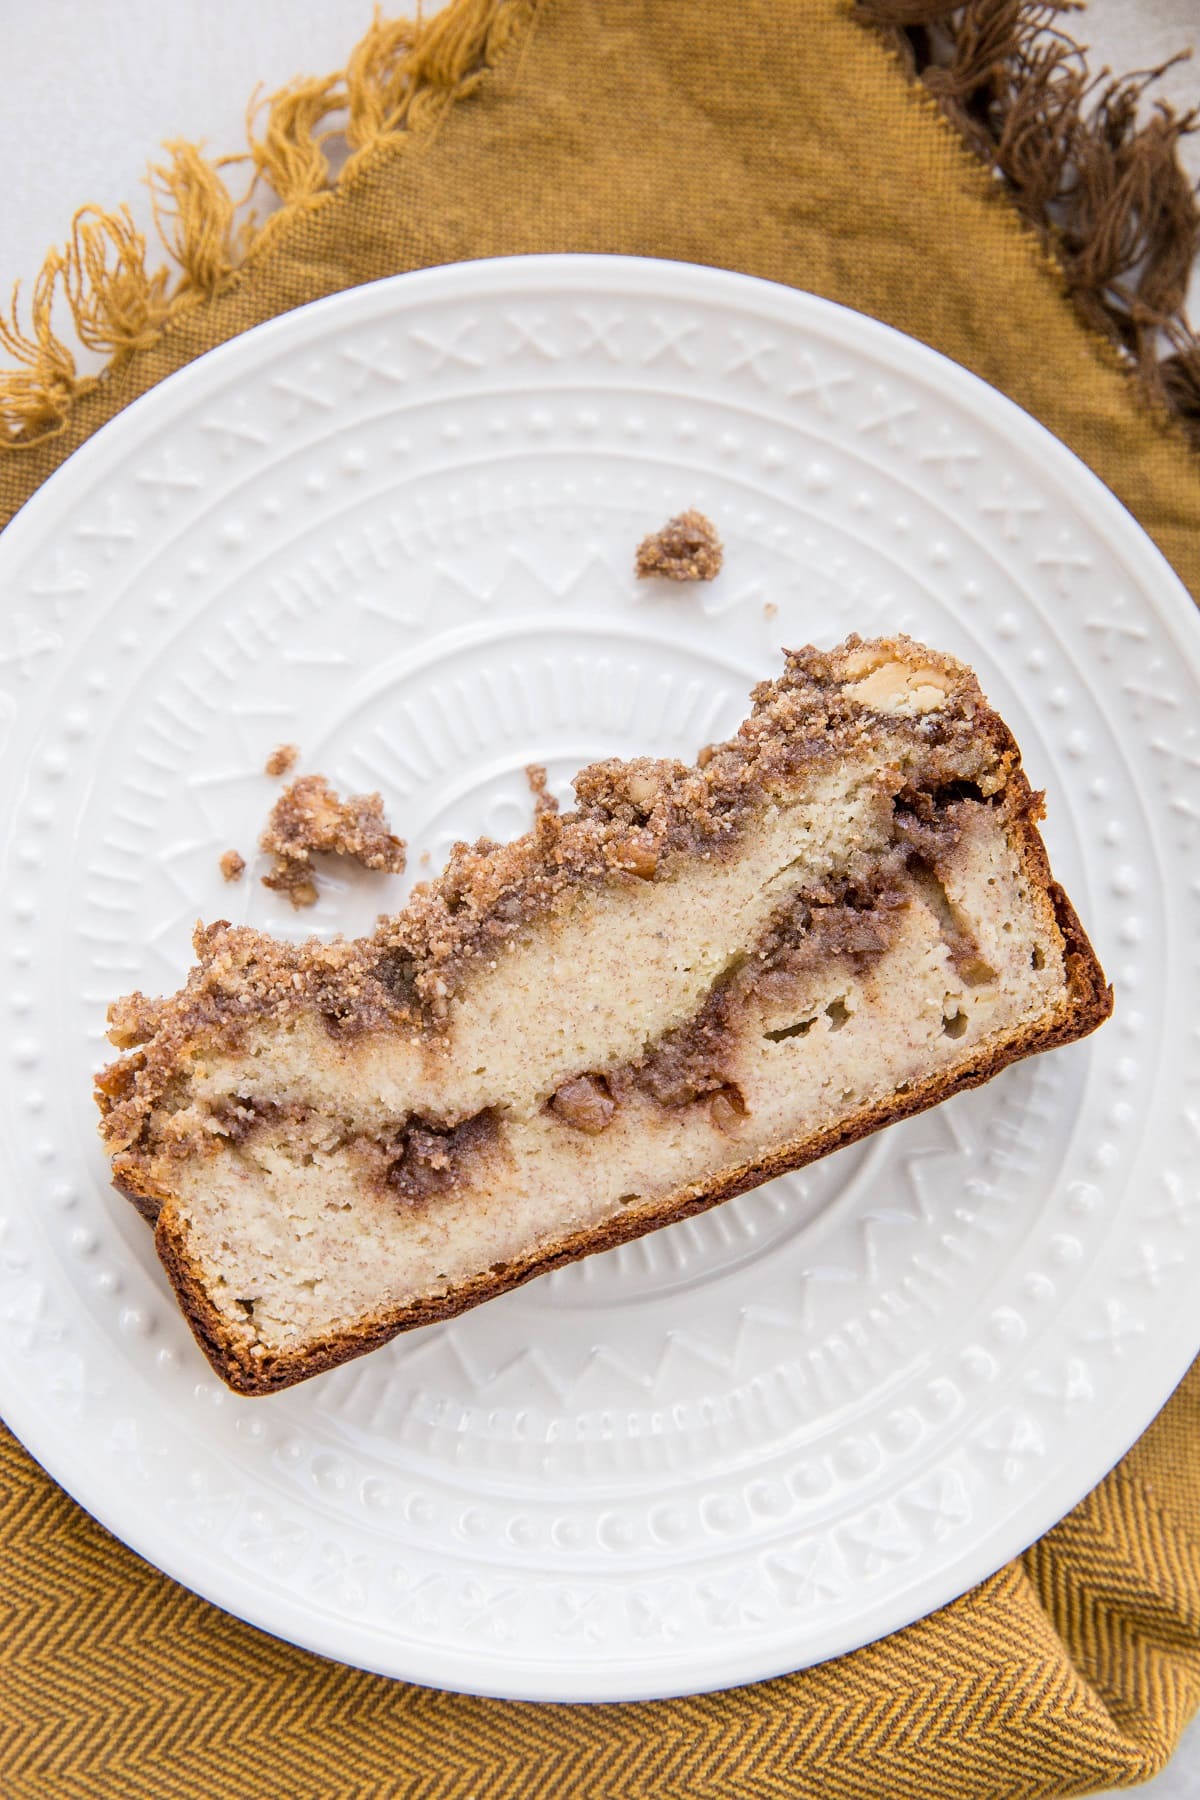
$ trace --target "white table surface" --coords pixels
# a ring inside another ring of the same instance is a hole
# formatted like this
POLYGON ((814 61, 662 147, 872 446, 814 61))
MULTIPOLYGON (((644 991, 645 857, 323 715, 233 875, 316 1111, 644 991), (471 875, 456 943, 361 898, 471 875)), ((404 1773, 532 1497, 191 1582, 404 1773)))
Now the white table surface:
MULTIPOLYGON (((0 0, 0 20, 6 72, 5 103, 0 112, 0 164, 8 172, 0 197, 0 293, 17 278, 30 283, 48 246, 62 238, 74 207, 88 201, 109 209, 126 200, 143 228, 149 225, 150 206, 142 178, 146 160, 168 136, 204 141, 214 154, 242 149, 246 100, 260 83, 267 92, 293 76, 337 69, 372 17, 372 0, 119 0, 0 0)), ((1068 22, 1078 38, 1092 46, 1091 66, 1124 70, 1154 66, 1185 46, 1200 47, 1200 0, 1091 0, 1085 17, 1068 22)), ((1200 1720, 1196 1721, 1168 1770, 1141 1791, 1155 1800, 1200 1800, 1200 1720)), ((1200 57, 1168 74, 1162 91, 1179 107, 1200 103, 1200 57)), ((1200 180, 1199 133, 1185 147, 1186 162, 1200 180)))

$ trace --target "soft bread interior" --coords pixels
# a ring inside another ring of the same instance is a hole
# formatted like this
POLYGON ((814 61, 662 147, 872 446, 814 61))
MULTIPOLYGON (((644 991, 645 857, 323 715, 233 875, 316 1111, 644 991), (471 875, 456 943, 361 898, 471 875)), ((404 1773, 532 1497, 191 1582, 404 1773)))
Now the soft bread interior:
POLYGON ((853 858, 887 851, 890 807, 859 770, 844 770, 807 803, 770 808, 730 861, 686 863, 672 880, 586 896, 571 916, 519 938, 469 989, 438 1046, 370 1037, 340 1045, 311 1015, 262 1033, 240 1053, 198 1064, 184 1106, 160 1123, 163 1138, 207 1130, 211 1153, 182 1160, 175 1180, 176 1212, 214 1303, 248 1349, 289 1350, 369 1315, 443 1292, 632 1208, 652 1209, 667 1194, 884 1101, 898 1089, 970 1059, 1013 1030, 1035 1024, 1065 998, 1061 935, 992 807, 967 802, 960 837, 934 877, 903 875, 885 920, 887 947, 869 956, 836 950, 788 982, 750 983, 729 1034, 725 1072, 738 1103, 716 1107, 710 1094, 670 1106, 637 1089, 622 1099, 600 1131, 582 1130, 552 1106, 556 1091, 582 1073, 605 1075, 644 1056, 663 1035, 686 1024, 737 958, 748 956, 787 896, 814 890, 853 858), (487 1114, 489 1127, 461 1158, 446 1189, 398 1193, 380 1174, 398 1130, 413 1116, 443 1129, 487 1114), (246 1131, 229 1130, 230 1102, 244 1106, 246 1131), (970 939, 976 956, 964 973, 960 945, 970 939))

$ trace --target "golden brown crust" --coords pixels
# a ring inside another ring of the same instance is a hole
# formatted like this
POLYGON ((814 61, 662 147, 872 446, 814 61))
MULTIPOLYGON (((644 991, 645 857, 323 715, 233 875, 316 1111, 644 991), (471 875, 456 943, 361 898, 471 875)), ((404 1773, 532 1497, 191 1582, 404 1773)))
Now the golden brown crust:
POLYGON ((226 882, 235 882, 240 879, 246 868, 246 862, 239 852, 232 848, 225 851, 219 859, 219 865, 221 873, 226 882))

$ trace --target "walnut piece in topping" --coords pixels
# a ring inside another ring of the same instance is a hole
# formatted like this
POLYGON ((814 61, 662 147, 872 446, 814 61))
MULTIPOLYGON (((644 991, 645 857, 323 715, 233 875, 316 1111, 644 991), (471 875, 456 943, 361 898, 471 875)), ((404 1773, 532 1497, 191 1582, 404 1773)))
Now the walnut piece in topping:
POLYGON ((546 769, 543 765, 531 764, 526 767, 525 773, 530 790, 534 797, 535 818, 548 814, 557 814, 559 810, 559 803, 556 797, 548 790, 546 769))
POLYGON ((568 1125, 589 1135, 598 1135, 609 1125, 616 1111, 616 1103, 603 1077, 585 1074, 568 1080, 560 1086, 550 1102, 551 1110, 568 1125))
POLYGON ((108 1037, 115 1046, 123 1050, 141 1045, 153 1038, 162 1021, 163 1002, 146 997, 139 989, 131 994, 112 1002, 108 1009, 108 1037))
POLYGON ((647 536, 638 547, 635 565, 637 577, 659 576, 676 581, 710 581, 720 572, 723 562, 723 546, 712 523, 700 512, 690 509, 670 519, 659 531, 647 536))
POLYGON ((225 851, 219 859, 220 870, 225 880, 232 883, 240 879, 246 868, 246 862, 239 852, 232 848, 225 851))
POLYGON ((318 893, 311 857, 314 852, 326 852, 349 857, 368 869, 399 873, 405 868, 405 844, 389 832, 379 793, 340 799, 323 775, 300 776, 284 790, 271 813, 259 846, 274 858, 272 869, 262 880, 267 887, 286 893, 296 908, 314 904, 318 893))
POLYGON ((849 678, 844 691, 860 704, 884 713, 924 715, 946 704, 953 685, 953 676, 933 663, 923 668, 895 657, 888 658, 868 648, 846 657, 846 669, 849 678))
POLYGON ((298 760, 299 750, 295 744, 285 743, 275 747, 267 758, 264 772, 270 777, 279 777, 289 774, 298 760))
POLYGON ((654 880, 658 863, 658 854, 652 843, 643 836, 633 835, 612 847, 611 857, 613 865, 643 880, 654 880))

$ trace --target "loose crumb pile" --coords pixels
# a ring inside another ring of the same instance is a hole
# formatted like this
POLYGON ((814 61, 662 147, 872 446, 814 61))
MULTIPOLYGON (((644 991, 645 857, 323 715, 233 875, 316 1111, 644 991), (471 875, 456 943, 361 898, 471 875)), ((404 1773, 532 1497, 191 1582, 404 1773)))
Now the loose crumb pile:
POLYGON ((548 789, 546 768, 542 765, 529 764, 525 772, 530 790, 534 797, 535 818, 539 818, 544 814, 557 814, 559 810, 559 801, 548 789))
POLYGON ((639 578, 658 576, 677 581, 710 581, 720 572, 723 562, 723 547, 714 527, 706 517, 698 511, 689 509, 669 520, 665 526, 643 539, 636 553, 636 573, 639 578))
POLYGON ((290 773, 299 758, 299 749, 295 744, 285 743, 277 746, 269 755, 265 764, 265 773, 272 777, 281 777, 290 773))
POLYGON ((219 866, 224 879, 228 882, 235 882, 240 879, 246 868, 246 862, 239 852, 231 848, 223 853, 219 860, 219 866))
POLYGON ((315 851, 350 857, 365 868, 399 874, 405 868, 405 843, 389 831, 379 792, 341 799, 322 775, 305 775, 285 787, 271 813, 259 846, 274 858, 271 870, 262 880, 267 887, 287 894, 295 908, 314 904, 319 894, 311 858, 315 851))

